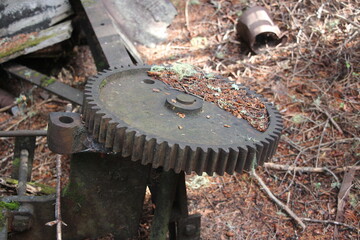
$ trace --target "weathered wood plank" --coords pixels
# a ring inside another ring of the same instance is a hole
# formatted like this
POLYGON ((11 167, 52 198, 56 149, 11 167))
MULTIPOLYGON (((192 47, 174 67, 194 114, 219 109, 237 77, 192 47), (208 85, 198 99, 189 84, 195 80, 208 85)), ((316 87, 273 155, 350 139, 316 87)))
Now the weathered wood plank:
POLYGON ((14 65, 10 65, 3 67, 6 71, 16 77, 30 82, 40 87, 61 97, 79 105, 83 105, 83 92, 70 86, 57 81, 55 78, 49 77, 36 71, 21 65, 12 64, 14 65))
POLYGON ((59 24, 39 32, 35 32, 26 34, 20 34, 13 37, 0 39, 0 63, 2 63, 15 58, 21 55, 25 55, 55 44, 70 38, 73 29, 71 25, 71 21, 67 21, 59 24))
POLYGON ((70 4, 68 0, 0 0, 0 38, 5 37, 9 37, 18 34, 36 32, 50 27, 70 16, 73 12, 70 4))
POLYGON ((87 36, 90 47, 99 71, 111 67, 136 63, 143 63, 138 53, 133 45, 120 30, 108 12, 104 5, 103 1, 87 1, 73 0, 72 3, 77 14, 82 18, 83 22, 82 27, 87 36))

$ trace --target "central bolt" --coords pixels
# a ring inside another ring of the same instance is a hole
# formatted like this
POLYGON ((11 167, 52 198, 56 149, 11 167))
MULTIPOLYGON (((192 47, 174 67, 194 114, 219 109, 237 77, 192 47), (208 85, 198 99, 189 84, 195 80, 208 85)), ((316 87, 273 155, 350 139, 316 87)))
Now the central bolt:
POLYGON ((196 98, 190 95, 186 94, 178 94, 176 97, 176 101, 180 102, 181 103, 186 105, 190 105, 194 103, 196 100, 196 98))

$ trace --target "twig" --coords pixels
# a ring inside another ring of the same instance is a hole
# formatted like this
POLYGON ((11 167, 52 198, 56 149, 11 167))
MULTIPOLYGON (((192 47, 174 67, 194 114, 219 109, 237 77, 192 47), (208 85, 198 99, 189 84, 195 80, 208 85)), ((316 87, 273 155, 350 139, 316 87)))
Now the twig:
POLYGON ((207 194, 205 194, 202 192, 201 191, 202 194, 211 206, 215 212, 216 210, 216 209, 212 202, 210 200, 206 195, 207 194))
POLYGON ((354 137, 356 138, 347 138, 335 140, 327 142, 320 144, 319 144, 305 148, 298 154, 302 154, 308 150, 319 147, 319 146, 321 147, 329 145, 334 144, 344 143, 354 141, 360 141, 360 138, 354 137))
POLYGON ((322 10, 327 13, 343 20, 351 24, 359 29, 360 29, 360 25, 343 16, 338 14, 334 14, 324 9, 322 10))
POLYGON ((57 240, 62 240, 62 231, 61 227, 63 223, 62 224, 61 215, 61 174, 62 176, 61 167, 61 155, 59 154, 57 154, 56 159, 57 178, 56 195, 56 196, 55 217, 57 222, 56 224, 57 226, 57 240))
POLYGON ((333 118, 330 113, 325 110, 326 109, 322 109, 317 105, 315 105, 318 110, 326 115, 331 122, 338 130, 342 135, 343 133, 343 131, 333 118))
POLYGON ((12 104, 2 108, 0 108, 0 112, 4 112, 8 110, 17 105, 18 104, 14 103, 12 104))
MULTIPOLYGON (((351 170, 345 173, 338 195, 337 211, 335 221, 338 222, 343 221, 344 209, 346 202, 346 198, 348 197, 350 190, 353 185, 352 184, 353 179, 354 181, 355 171, 356 170, 352 169, 351 170)), ((338 237, 338 229, 335 225, 334 234, 335 239, 339 238, 338 237)))
POLYGON ((357 228, 353 226, 340 222, 328 220, 322 220, 306 218, 301 218, 302 221, 311 222, 319 223, 330 224, 341 226, 347 227, 348 228, 354 231, 359 232, 360 232, 360 229, 357 228))
POLYGON ((265 191, 272 200, 279 206, 288 213, 289 216, 292 217, 301 228, 305 230, 306 226, 303 222, 289 207, 284 204, 278 199, 275 197, 271 191, 262 180, 256 173, 254 168, 252 168, 251 172, 251 176, 252 176, 256 179, 258 183, 265 191))
POLYGON ((190 0, 187 0, 185 6, 185 13, 186 27, 190 35, 191 35, 190 27, 189 16, 188 12, 189 4, 190 0))
MULTIPOLYGON (((319 144, 321 144, 322 143, 325 132, 328 125, 329 120, 328 118, 323 129, 320 139, 319 144)), ((317 152, 317 153, 315 165, 315 167, 318 167, 318 163, 321 149, 320 145, 317 152)))
MULTIPOLYGON (((330 172, 328 171, 332 168, 326 167, 297 167, 286 165, 277 164, 268 162, 266 163, 264 163, 264 167, 277 170, 286 171, 305 172, 319 173, 330 172)), ((343 167, 332 169, 333 172, 338 172, 336 173, 344 172, 351 169, 355 169, 355 171, 359 171, 360 170, 360 166, 345 166, 347 167, 343 167)))

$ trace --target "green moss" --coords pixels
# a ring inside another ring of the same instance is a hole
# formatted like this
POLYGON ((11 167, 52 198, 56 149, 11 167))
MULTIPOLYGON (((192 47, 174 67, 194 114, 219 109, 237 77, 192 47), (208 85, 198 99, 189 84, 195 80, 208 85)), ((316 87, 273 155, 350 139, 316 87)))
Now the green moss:
POLYGON ((18 184, 18 180, 12 179, 8 178, 10 179, 6 179, 6 183, 16 185, 18 184))
POLYGON ((80 206, 85 201, 84 196, 80 194, 78 190, 84 187, 84 183, 77 181, 78 182, 71 181, 63 190, 63 197, 66 197, 79 204, 80 206))
POLYGON ((103 80, 100 85, 100 87, 99 85, 100 89, 104 87, 107 83, 107 80, 103 80))
POLYGON ((27 48, 38 45, 40 43, 54 36, 52 35, 48 35, 50 36, 45 36, 38 38, 34 38, 30 37, 27 41, 11 48, 6 51, 1 51, 0 49, 0 58, 3 58, 11 55, 17 52, 19 52, 27 48))
POLYGON ((20 203, 18 202, 8 202, 0 201, 0 208, 1 210, 5 209, 10 210, 16 210, 20 207, 20 203))
POLYGON ((191 65, 186 63, 182 63, 176 62, 178 63, 175 63, 170 66, 163 66, 155 65, 151 67, 150 71, 155 72, 169 71, 173 72, 178 76, 180 80, 184 77, 187 77, 192 76, 198 73, 194 66, 191 65))
POLYGON ((20 205, 20 203, 18 202, 8 202, 0 201, 0 231, 1 231, 5 224, 5 217, 4 213, 6 210, 10 210, 11 211, 19 209, 20 205))
MULTIPOLYGON (((31 186, 40 188, 40 193, 45 195, 49 195, 54 194, 56 193, 56 189, 52 187, 39 183, 35 182, 27 182, 28 185, 32 185, 31 186)), ((6 183, 14 185, 17 185, 19 180, 13 179, 8 178, 7 180, 6 178, 6 183)))
POLYGON ((40 80, 41 84, 42 87, 46 87, 55 82, 56 82, 56 79, 52 77, 43 76, 40 80))
POLYGON ((86 7, 93 5, 92 4, 96 3, 96 1, 94 0, 81 0, 82 4, 86 7))
POLYGON ((45 195, 49 195, 54 194, 56 193, 56 189, 52 187, 39 183, 33 182, 28 182, 28 184, 35 187, 39 187, 41 188, 40 193, 44 194, 45 195))
POLYGON ((20 165, 20 158, 15 158, 13 161, 13 166, 19 167, 20 165))

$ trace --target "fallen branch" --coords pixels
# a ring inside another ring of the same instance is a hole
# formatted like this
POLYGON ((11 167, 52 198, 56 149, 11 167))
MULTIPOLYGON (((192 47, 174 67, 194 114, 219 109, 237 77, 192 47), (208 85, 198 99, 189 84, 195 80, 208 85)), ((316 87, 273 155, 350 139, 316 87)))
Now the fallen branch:
POLYGON ((331 224, 339 226, 343 226, 354 231, 359 232, 360 232, 360 229, 357 228, 353 226, 340 222, 328 220, 322 220, 306 218, 301 218, 302 221, 309 222, 320 223, 327 224, 331 224))
POLYGON ((330 121, 337 129, 342 135, 343 133, 343 131, 336 121, 335 121, 329 112, 324 109, 322 109, 317 105, 315 105, 318 110, 326 115, 330 121))
POLYGON ((276 170, 287 171, 303 172, 320 173, 329 172, 329 170, 333 170, 331 171, 338 173, 347 171, 351 169, 355 169, 353 170, 358 171, 360 170, 360 166, 349 166, 337 168, 332 169, 328 167, 297 167, 286 165, 277 164, 268 162, 266 163, 264 163, 264 167, 276 170))
POLYGON ((187 0, 185 6, 185 18, 186 22, 185 24, 186 28, 188 31, 191 36, 190 26, 189 17, 188 11, 189 5, 190 0, 187 0))
MULTIPOLYGON (((345 173, 338 195, 337 212, 335 222, 339 222, 343 220, 344 212, 345 205, 351 188, 352 187, 352 183, 354 179, 355 174, 355 170, 351 168, 351 170, 345 173)), ((334 238, 338 240, 339 235, 337 226, 335 226, 334 233, 334 238)))
POLYGON ((253 168, 250 173, 251 173, 251 176, 255 178, 260 186, 261 186, 272 200, 281 208, 286 211, 289 216, 294 219, 299 226, 301 226, 302 229, 305 230, 306 226, 302 220, 287 206, 280 201, 280 200, 275 197, 271 191, 262 180, 256 173, 254 168, 253 168))
POLYGON ((0 112, 4 112, 8 110, 17 105, 18 104, 14 103, 12 104, 2 108, 0 108, 0 112))

